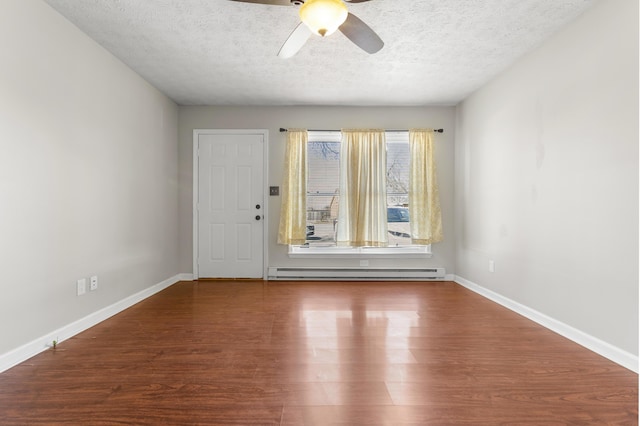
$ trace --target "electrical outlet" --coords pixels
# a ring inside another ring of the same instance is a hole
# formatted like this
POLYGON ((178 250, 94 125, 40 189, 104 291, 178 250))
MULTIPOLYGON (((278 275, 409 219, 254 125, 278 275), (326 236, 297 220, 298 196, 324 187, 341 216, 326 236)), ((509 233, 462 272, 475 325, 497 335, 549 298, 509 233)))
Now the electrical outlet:
POLYGON ((493 260, 489 260, 489 272, 495 272, 495 262, 493 260))
POLYGON ((82 278, 82 279, 77 280, 77 295, 80 296, 86 293, 86 278, 82 278))
POLYGON ((90 277, 90 290, 93 291, 97 290, 98 286, 98 277, 97 275, 90 277))

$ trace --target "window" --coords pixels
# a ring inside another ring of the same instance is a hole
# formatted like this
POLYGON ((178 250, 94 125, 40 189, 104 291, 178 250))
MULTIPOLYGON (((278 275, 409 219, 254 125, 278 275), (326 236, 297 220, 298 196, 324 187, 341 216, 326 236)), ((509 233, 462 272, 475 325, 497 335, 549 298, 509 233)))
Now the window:
POLYGON ((389 246, 383 248, 377 247, 345 248, 336 246, 336 229, 338 210, 340 199, 339 189, 340 165, 340 132, 316 132, 310 131, 308 135, 307 160, 307 238, 305 246, 290 246, 290 255, 319 254, 331 255, 358 254, 367 255, 418 254, 423 256, 430 253, 430 246, 412 246, 408 205, 409 173, 409 162, 410 158, 408 136, 407 132, 387 132, 386 137, 387 161, 386 173, 387 183, 387 219, 389 246))

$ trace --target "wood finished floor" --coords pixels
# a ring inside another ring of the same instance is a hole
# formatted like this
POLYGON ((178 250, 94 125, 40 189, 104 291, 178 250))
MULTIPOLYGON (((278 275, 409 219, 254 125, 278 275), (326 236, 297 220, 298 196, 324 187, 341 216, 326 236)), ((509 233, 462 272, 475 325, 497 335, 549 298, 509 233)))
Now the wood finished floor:
POLYGON ((217 281, 211 282, 181 282, 112 318, 7 371, 0 375, 0 425, 182 424, 341 425, 499 425, 508 424, 547 425, 633 425, 638 423, 638 375, 633 373, 453 283, 358 283, 354 282, 306 283, 217 281))

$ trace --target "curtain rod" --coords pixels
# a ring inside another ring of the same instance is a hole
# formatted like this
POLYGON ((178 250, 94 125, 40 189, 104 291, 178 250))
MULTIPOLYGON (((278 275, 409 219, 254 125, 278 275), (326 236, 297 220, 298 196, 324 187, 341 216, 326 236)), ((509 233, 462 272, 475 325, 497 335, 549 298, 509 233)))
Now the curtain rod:
MULTIPOLYGON (((326 130, 308 129, 308 131, 321 132, 340 132, 340 130, 326 130)), ((385 132, 390 132, 405 133, 409 131, 407 130, 385 130, 385 132)), ((434 129, 432 130, 436 133, 444 133, 444 129, 440 128, 441 129, 434 129)), ((279 128, 280 132, 287 132, 288 130, 289 129, 283 128, 279 128)))

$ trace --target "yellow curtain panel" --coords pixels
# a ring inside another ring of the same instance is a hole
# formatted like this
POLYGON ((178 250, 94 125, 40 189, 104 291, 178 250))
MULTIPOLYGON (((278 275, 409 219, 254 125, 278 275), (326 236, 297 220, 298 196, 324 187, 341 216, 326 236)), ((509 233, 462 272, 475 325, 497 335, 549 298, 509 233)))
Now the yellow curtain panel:
POLYGON ((307 171, 307 153, 308 131, 301 129, 289 129, 287 133, 287 140, 284 171, 281 211, 277 244, 294 245, 306 244, 306 193, 307 171))
POLYGON ((362 246, 383 247, 388 245, 386 199, 386 143, 384 130, 343 130, 340 154, 340 197, 337 230, 337 246, 362 246))
POLYGON ((443 241, 442 223, 434 152, 433 133, 432 129, 412 129, 409 131, 410 157, 409 210, 411 228, 412 244, 426 245, 443 241))

